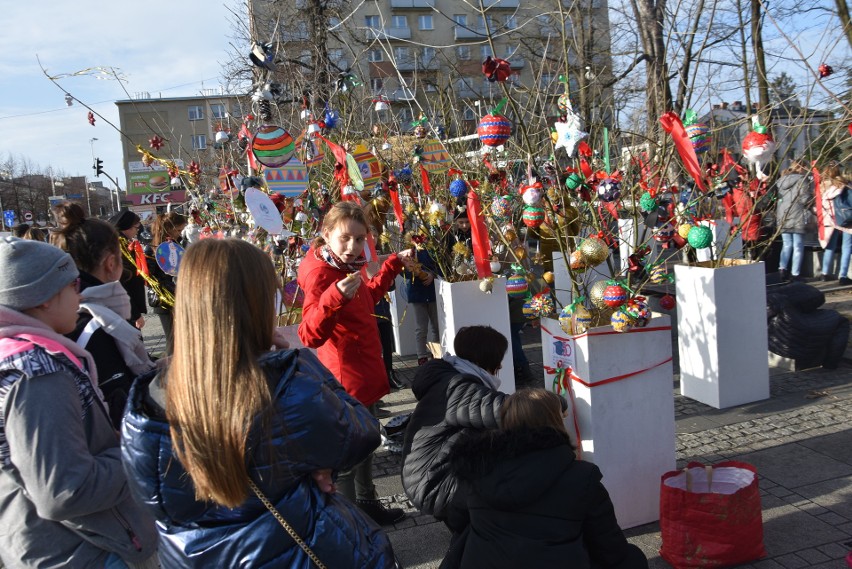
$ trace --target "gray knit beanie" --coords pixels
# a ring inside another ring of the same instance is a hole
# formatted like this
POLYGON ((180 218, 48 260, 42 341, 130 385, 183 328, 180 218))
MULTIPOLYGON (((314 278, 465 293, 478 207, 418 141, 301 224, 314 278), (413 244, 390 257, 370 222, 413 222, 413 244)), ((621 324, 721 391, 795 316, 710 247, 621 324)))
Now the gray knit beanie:
POLYGON ((35 307, 49 300, 78 277, 79 272, 71 256, 60 249, 46 243, 3 236, 0 240, 0 304, 15 310, 21 311, 35 307))

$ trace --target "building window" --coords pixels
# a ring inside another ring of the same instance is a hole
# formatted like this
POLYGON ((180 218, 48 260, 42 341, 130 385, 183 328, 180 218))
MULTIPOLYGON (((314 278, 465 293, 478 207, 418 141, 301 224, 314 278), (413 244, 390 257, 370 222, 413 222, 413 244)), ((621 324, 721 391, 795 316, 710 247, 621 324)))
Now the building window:
POLYGON ((398 114, 398 118, 401 123, 403 123, 403 128, 407 127, 409 122, 413 121, 413 114, 411 109, 407 107, 403 107, 398 114))
POLYGON ((343 58, 343 49, 328 49, 328 57, 331 62, 336 63, 340 62, 343 58))
POLYGON ((329 21, 328 19, 330 29, 334 29, 339 26, 341 22, 340 18, 334 17, 329 17, 329 21))
POLYGON ((477 16, 477 25, 478 29, 485 30, 487 24, 487 29, 492 32, 496 31, 495 30, 495 22, 491 16, 477 16))
POLYGON ((485 58, 490 56, 493 57, 493 51, 490 45, 481 45, 480 48, 480 53, 481 59, 485 59, 485 58))
POLYGON ((305 50, 300 53, 298 60, 303 64, 310 67, 312 60, 312 54, 309 50, 305 50))
POLYGON ((411 52, 410 48, 406 47, 394 47, 394 58, 397 63, 411 63, 412 61, 411 52))
POLYGON ((436 49, 433 47, 423 47, 421 51, 421 58, 424 63, 427 64, 435 59, 436 53, 436 49))
POLYGON ((433 15, 419 15, 418 18, 418 26, 420 30, 434 30, 433 23, 433 15))
POLYGON ((371 78, 370 81, 371 90, 373 94, 378 94, 382 91, 384 86, 382 78, 371 78))
POLYGON ((373 62, 379 62, 383 61, 383 53, 382 49, 376 48, 368 50, 367 55, 368 57, 368 61, 373 62))
POLYGON ((464 45, 456 46, 455 51, 456 49, 456 55, 459 60, 470 60, 471 57, 470 46, 464 45))
POLYGON ((506 29, 516 29, 517 27, 517 20, 516 16, 512 15, 508 15, 505 19, 505 25, 506 29))
POLYGON ((457 14, 453 16, 453 18, 454 22, 458 25, 463 26, 467 26, 467 15, 463 14, 457 14))
POLYGON ((465 121, 472 121, 476 120, 476 115, 474 111, 474 109, 468 107, 464 109, 463 117, 465 121))
POLYGON ((393 15, 392 18, 392 28, 408 28, 407 16, 401 15, 393 15))
POLYGON ((198 135, 191 135, 192 147, 193 150, 203 150, 207 148, 206 135, 202 134, 198 135))
POLYGON ((551 86, 554 80, 553 74, 547 73, 542 73, 539 81, 540 87, 547 89, 551 86))
POLYGON ((211 117, 215 119, 226 119, 226 108, 224 104, 211 104, 210 107, 211 117))
POLYGON ((199 105, 188 106, 188 118, 190 121, 203 120, 204 118, 203 107, 199 105))
POLYGON ((380 20, 378 15, 366 15, 365 18, 365 25, 367 28, 378 29, 381 27, 380 20))

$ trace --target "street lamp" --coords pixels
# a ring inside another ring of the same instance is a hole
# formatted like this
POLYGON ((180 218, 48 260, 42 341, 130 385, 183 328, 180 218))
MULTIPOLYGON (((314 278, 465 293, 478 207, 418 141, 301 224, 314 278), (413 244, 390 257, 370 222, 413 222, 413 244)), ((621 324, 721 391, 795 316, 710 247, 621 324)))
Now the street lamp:
MULTIPOLYGON (((90 187, 88 181, 86 184, 86 191, 87 205, 88 213, 91 218, 92 215, 90 194, 90 187)), ((95 163, 94 142, 98 140, 98 138, 94 137, 90 139, 90 144, 93 164, 95 163)))

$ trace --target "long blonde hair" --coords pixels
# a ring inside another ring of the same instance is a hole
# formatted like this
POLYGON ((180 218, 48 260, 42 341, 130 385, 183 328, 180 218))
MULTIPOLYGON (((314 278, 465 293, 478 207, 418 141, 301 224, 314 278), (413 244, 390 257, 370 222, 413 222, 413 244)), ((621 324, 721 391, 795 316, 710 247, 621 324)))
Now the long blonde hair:
POLYGON ((154 219, 151 225, 151 232, 152 236, 151 243, 155 247, 173 237, 171 234, 179 228, 186 226, 187 220, 185 216, 173 211, 167 213, 158 215, 154 219))
POLYGON ((525 428, 533 428, 550 427, 567 434, 562 417, 562 404, 559 396, 544 389, 522 389, 509 396, 503 403, 500 410, 501 428, 505 430, 511 430, 525 428))
POLYGON ((259 249, 241 240, 229 239, 207 239, 188 247, 181 264, 174 315, 175 350, 167 374, 167 414, 175 453, 194 483, 197 500, 210 500, 227 507, 236 507, 247 498, 249 477, 246 465, 246 449, 249 433, 257 418, 269 412, 271 397, 266 377, 256 359, 271 347, 274 324, 274 300, 277 284, 272 263, 259 249))

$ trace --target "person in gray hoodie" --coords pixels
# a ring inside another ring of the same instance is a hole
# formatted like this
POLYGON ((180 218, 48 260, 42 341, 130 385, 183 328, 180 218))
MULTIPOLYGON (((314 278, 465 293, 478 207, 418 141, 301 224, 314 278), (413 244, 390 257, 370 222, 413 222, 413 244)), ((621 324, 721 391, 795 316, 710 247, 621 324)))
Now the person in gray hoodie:
POLYGON ((782 280, 799 280, 804 248, 804 236, 806 232, 808 211, 812 208, 814 201, 813 183, 804 162, 800 160, 794 160, 778 181, 777 186, 776 219, 781 232, 782 246, 779 268, 782 280))
POLYGON ((116 568, 157 567, 156 545, 157 535, 152 518, 133 500, 121 462, 119 437, 111 423, 97 383, 95 366, 90 354, 62 335, 75 329, 79 301, 79 273, 72 258, 60 249, 44 243, 7 237, 0 239, 0 559, 7 569, 28 568, 116 568))

